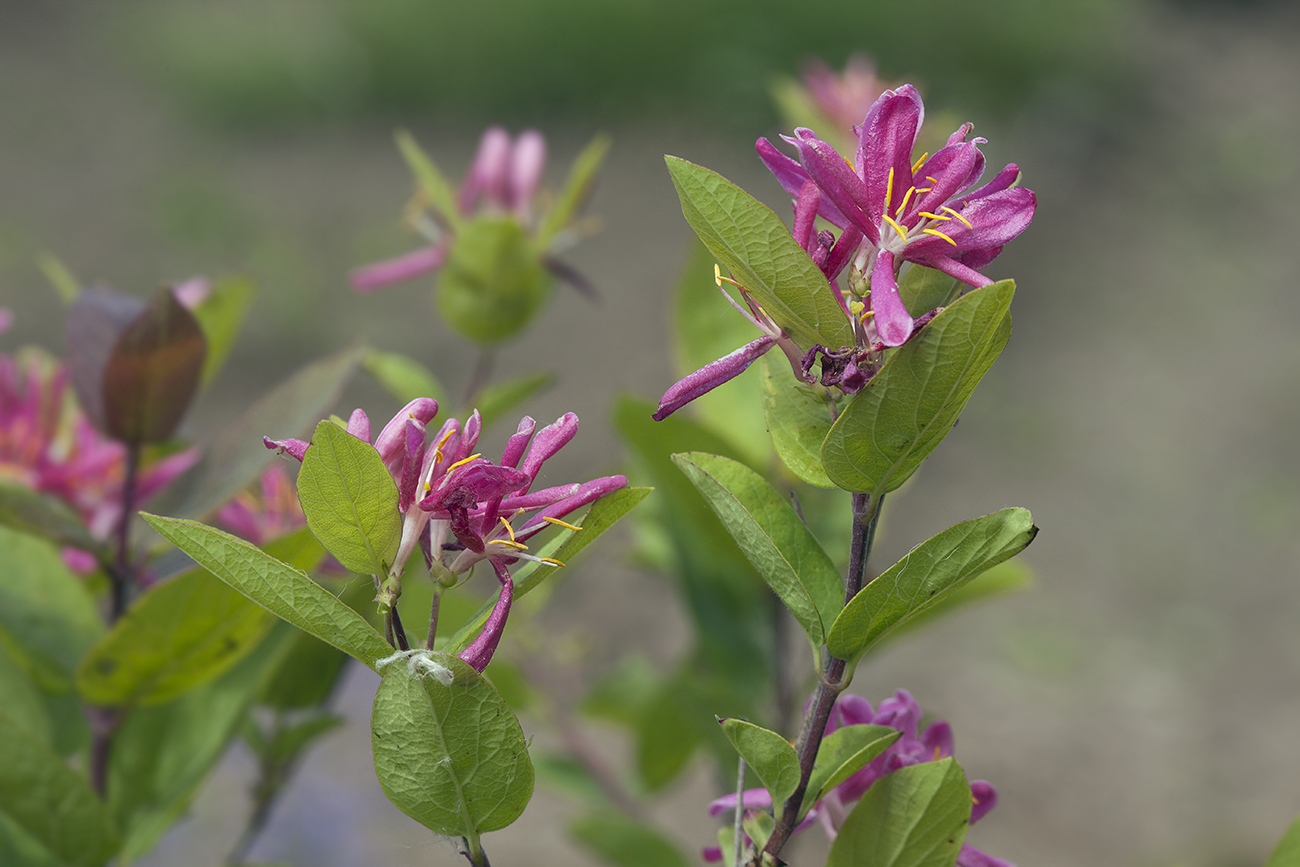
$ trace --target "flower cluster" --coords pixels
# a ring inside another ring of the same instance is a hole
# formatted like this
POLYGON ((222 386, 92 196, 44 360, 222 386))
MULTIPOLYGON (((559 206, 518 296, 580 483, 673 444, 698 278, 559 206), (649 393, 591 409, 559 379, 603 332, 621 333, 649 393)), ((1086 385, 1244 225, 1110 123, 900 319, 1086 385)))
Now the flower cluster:
MULTIPOLYGON (((485 560, 495 572, 501 586, 498 602, 481 635, 460 656, 481 672, 495 650, 513 598, 513 583, 507 567, 522 559, 564 565, 528 552, 527 540, 554 524, 579 530, 562 519, 628 483, 622 474, 587 481, 532 490, 543 464, 568 443, 578 431, 578 417, 570 412, 539 430, 533 418, 524 417, 507 443, 498 464, 475 451, 483 425, 477 409, 463 422, 449 417, 431 438, 428 427, 438 412, 438 403, 429 397, 410 401, 380 432, 372 442, 397 485, 403 522, 402 538, 388 577, 398 579, 415 550, 422 550, 434 578, 449 584, 485 560)), ((362 409, 355 410, 348 421, 347 432, 371 444, 371 423, 362 409)), ((301 461, 310 444, 299 440, 263 440, 268 448, 279 448, 301 461)), ((381 592, 380 601, 391 605, 396 599, 381 592)))
POLYGON ((755 142, 759 156, 794 201, 793 236, 818 266, 855 331, 854 347, 797 347, 742 286, 750 320, 764 332, 764 337, 686 377, 664 395, 655 417, 659 419, 739 373, 775 344, 792 357, 803 356, 793 369, 801 381, 812 382, 811 367, 821 358, 822 383, 851 394, 867 384, 885 348, 901 346, 931 318, 933 310, 914 320, 900 297, 898 281, 904 262, 935 269, 977 288, 994 282, 980 272, 1031 222, 1036 204, 1034 192, 1014 185, 1020 176, 1016 164, 1008 164, 990 183, 976 187, 985 169, 980 137, 967 141, 972 124, 963 124, 934 155, 912 156, 925 112, 920 96, 910 84, 882 93, 857 130, 858 146, 854 161, 845 158, 807 127, 784 139, 796 148, 798 160, 786 155, 765 138, 755 142), (815 230, 818 216, 840 231, 815 230))
POLYGON ((811 59, 803 66, 802 79, 812 103, 837 131, 849 131, 854 129, 873 104, 887 88, 877 76, 875 63, 866 55, 858 54, 849 58, 842 73, 837 73, 819 59, 811 59))
MULTIPOLYGON (((898 729, 903 734, 887 750, 837 786, 811 809, 796 831, 800 831, 816 823, 821 825, 828 838, 833 841, 852 807, 877 780, 903 767, 934 761, 953 755, 953 735, 948 723, 940 719, 918 733, 922 710, 909 692, 899 689, 875 711, 867 700, 857 695, 845 694, 837 700, 825 730, 826 736, 843 726, 872 724, 898 729)), ((970 783, 973 801, 970 823, 975 824, 997 804, 997 793, 992 785, 981 779, 970 783)), ((959 867, 1013 867, 1009 863, 964 844, 956 862, 959 867)), ((743 807, 747 809, 772 807, 767 789, 750 789, 743 792, 743 807)), ((712 801, 708 810, 711 817, 736 808, 735 793, 712 801)), ((714 862, 723 859, 719 846, 704 849, 704 860, 714 862)))
MULTIPOLYGON (((121 521, 127 447, 96 432, 68 391, 69 375, 65 366, 31 350, 14 356, 0 354, 0 478, 58 498, 76 510, 95 539, 106 539, 121 521)), ((146 465, 137 476, 134 502, 145 503, 198 461, 199 449, 191 448, 146 465)), ((64 559, 80 572, 94 569, 94 560, 88 553, 67 549, 64 559)))
POLYGON ((215 513, 216 524, 260 546, 288 534, 306 524, 306 519, 298 499, 294 485, 283 465, 274 464, 262 473, 257 492, 243 491, 215 513))

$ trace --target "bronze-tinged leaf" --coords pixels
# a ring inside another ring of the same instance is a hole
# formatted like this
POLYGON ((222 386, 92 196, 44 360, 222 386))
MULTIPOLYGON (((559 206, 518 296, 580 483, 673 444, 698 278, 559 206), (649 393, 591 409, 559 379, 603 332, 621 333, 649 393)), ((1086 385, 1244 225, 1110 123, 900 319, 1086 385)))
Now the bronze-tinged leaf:
POLYGON ((106 365, 120 337, 129 324, 140 316, 146 308, 141 300, 106 289, 96 288, 82 291, 69 309, 66 322, 66 358, 71 380, 82 408, 92 423, 102 432, 107 432, 102 388, 106 365))
POLYGON ((101 385, 106 433, 113 437, 132 445, 161 442, 171 436, 198 388, 207 352, 207 341, 197 320, 175 297, 169 289, 162 289, 148 307, 122 331, 107 360, 101 385))

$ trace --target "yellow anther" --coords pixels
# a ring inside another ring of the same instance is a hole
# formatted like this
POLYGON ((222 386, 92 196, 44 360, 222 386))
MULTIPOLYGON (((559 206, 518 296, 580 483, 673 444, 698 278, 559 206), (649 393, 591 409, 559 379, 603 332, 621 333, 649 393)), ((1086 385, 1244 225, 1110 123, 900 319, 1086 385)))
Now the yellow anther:
POLYGON ((886 195, 884 201, 884 207, 887 211, 892 200, 892 192, 894 177, 894 169, 891 167, 888 174, 886 195))
POLYGON ((510 524, 505 517, 501 516, 499 519, 500 523, 505 527, 511 540, 515 541, 515 534, 510 524))
MULTIPOLYGON (((935 746, 934 753, 933 761, 938 761, 941 757, 941 750, 939 746, 935 746)), ((978 803, 978 801, 975 802, 978 803)))
POLYGON ((554 525, 561 526, 574 531, 579 531, 583 529, 579 526, 574 525, 553 517, 548 516, 544 516, 543 520, 554 525))
POLYGON ((435 445, 435 464, 443 460, 444 456, 442 448, 456 431, 454 428, 449 428, 443 435, 435 445))
POLYGON ((942 206, 941 210, 945 211, 963 223, 969 228, 974 228, 967 218, 959 212, 947 206, 942 206))
POLYGON ((481 453, 477 453, 475 454, 456 462, 447 468, 447 472, 450 472, 461 466, 469 463, 481 457, 481 453))
POLYGON ((918 215, 925 218, 945 221, 949 221, 953 218, 946 216, 923 211, 918 213, 918 215))
POLYGON ((908 204, 912 195, 916 191, 916 187, 909 187, 908 191, 906 192, 900 205, 896 211, 896 216, 901 216, 908 204))
POLYGON ((931 176, 926 176, 926 179, 932 183, 933 185, 937 185, 939 181, 935 178, 931 176))
POLYGON ((947 235, 937 230, 931 228, 923 229, 923 232, 943 239, 954 246, 958 246, 956 242, 947 235))
POLYGON ((918 194, 922 194, 930 192, 934 188, 917 188, 916 191, 918 194))
POLYGON ((912 174, 915 174, 924 163, 929 156, 929 152, 925 152, 911 167, 912 174))
POLYGON ((511 540, 503 539, 495 539, 487 542, 488 545, 496 545, 506 547, 517 550, 527 550, 527 546, 523 543, 511 540))
POLYGON ((892 226, 901 238, 906 238, 907 234, 907 230, 905 229, 893 219, 887 215, 883 215, 882 219, 886 221, 891 226, 892 226))
POLYGON ((714 271, 715 273, 715 282, 718 288, 721 289, 723 281, 729 283, 739 288, 743 289, 744 287, 738 282, 733 279, 724 277, 721 276, 719 264, 715 263, 714 271))
POLYGON ((865 325, 866 321, 874 315, 874 310, 867 310, 859 317, 859 321, 865 325))
POLYGON ((865 309, 865 305, 860 300, 854 300, 848 303, 849 311, 855 315, 860 314, 865 309))
POLYGON ((539 558, 540 562, 557 567, 564 567, 565 565, 563 562, 553 558, 539 558))

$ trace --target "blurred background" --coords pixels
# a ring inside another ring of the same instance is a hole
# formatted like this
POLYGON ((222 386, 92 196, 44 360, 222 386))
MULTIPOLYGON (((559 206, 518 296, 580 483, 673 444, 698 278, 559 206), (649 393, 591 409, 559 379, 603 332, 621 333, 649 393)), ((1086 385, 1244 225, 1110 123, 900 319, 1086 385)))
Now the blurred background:
MULTIPOLYGON (((987 272, 1018 280, 1014 337, 953 434, 886 512, 878 563, 886 563, 953 522, 1015 504, 1031 508, 1042 531, 1025 558, 1039 578, 1033 591, 958 615, 895 645, 859 670, 853 689, 876 702, 900 686, 952 724, 967 773, 997 784, 1002 802, 971 841, 1023 866, 1259 864, 1300 806, 1300 353, 1294 203, 1300 195, 1300 9, 1288 3, 984 0, 782 3, 771 0, 494 0, 477 3, 389 0, 258 0, 0 3, 0 303, 17 314, 0 350, 34 342, 61 351, 61 305, 36 263, 53 253, 80 278, 140 294, 194 274, 248 273, 260 291, 234 359, 185 427, 197 439, 286 373, 357 338, 419 358, 455 388, 468 376, 474 352, 433 317, 426 283, 360 298, 346 287, 351 267, 411 248, 399 217, 412 185, 391 133, 408 127, 452 177, 461 177, 485 124, 538 128, 549 137, 552 187, 590 135, 607 130, 615 143, 590 209, 604 230, 565 257, 602 290, 597 306, 563 290, 537 327, 501 355, 500 371, 558 368, 562 383, 524 408, 542 420, 574 409, 583 419, 582 448, 561 455, 565 475, 613 470, 621 452, 607 419, 619 392, 655 398, 672 382, 668 304, 691 237, 661 160, 666 152, 712 167, 785 213, 782 196, 751 151, 754 138, 780 132, 769 88, 816 55, 838 68, 855 51, 874 55, 884 78, 917 82, 932 113, 975 121, 991 166, 1016 161, 1040 199, 1036 222, 987 272)), ((349 724, 313 751, 254 854, 316 866, 459 864, 456 853, 386 803, 371 769, 367 715, 377 679, 356 671, 341 698, 349 724)), ((630 568, 612 544, 574 573, 545 616, 558 641, 577 635, 585 672, 602 674, 632 650, 662 664, 678 655, 687 630, 663 581, 630 568)), ((217 863, 239 831, 253 762, 236 750, 148 865, 217 863)), ((496 863, 593 863, 564 839, 565 798, 541 788, 521 822, 488 839, 496 863)), ((712 776, 702 771, 661 798, 655 814, 689 852, 713 839, 712 776)), ((360 379, 343 401, 383 418, 393 399, 360 379)))

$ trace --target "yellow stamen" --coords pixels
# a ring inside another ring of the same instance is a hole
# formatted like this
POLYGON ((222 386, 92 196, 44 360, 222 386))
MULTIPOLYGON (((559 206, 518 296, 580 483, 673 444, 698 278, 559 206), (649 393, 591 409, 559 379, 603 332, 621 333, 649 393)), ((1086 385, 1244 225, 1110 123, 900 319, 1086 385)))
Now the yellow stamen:
POLYGON ((721 276, 719 264, 715 263, 714 272, 715 270, 715 282, 718 288, 721 289, 723 281, 729 283, 739 288, 743 289, 744 287, 738 282, 733 279, 724 277, 721 276))
POLYGON ((517 550, 527 550, 527 546, 523 543, 511 540, 503 539, 494 539, 487 542, 488 545, 497 545, 517 550))
POLYGON ((973 228, 972 223, 959 212, 947 206, 942 206, 941 210, 945 211, 963 223, 969 228, 973 228))
POLYGON ((553 558, 539 558, 540 562, 557 567, 564 567, 565 565, 563 562, 553 558))
POLYGON ((441 446, 445 445, 452 435, 456 432, 454 428, 449 428, 435 445, 435 463, 440 462, 444 457, 441 446))
POLYGON ((926 176, 926 179, 932 183, 933 185, 937 185, 939 181, 935 178, 931 176, 926 176))
POLYGON ((915 187, 910 187, 907 192, 906 192, 900 205, 896 211, 896 216, 900 216, 906 207, 916 189, 915 187))
POLYGON ((579 526, 573 525, 554 517, 544 516, 543 520, 554 525, 561 526, 574 531, 579 531, 583 529, 579 526))
POLYGON ((892 200, 892 190, 894 178, 894 170, 892 166, 889 171, 887 182, 887 189, 884 204, 885 209, 888 210, 890 203, 892 200))
POLYGON ((941 750, 939 746, 935 746, 934 753, 933 761, 938 761, 941 756, 941 750))
POLYGON ((874 315, 874 310, 867 310, 858 318, 863 325, 870 318, 874 315))
POLYGON ((893 219, 886 215, 882 215, 882 219, 886 221, 891 226, 892 226, 901 238, 906 238, 908 233, 906 229, 905 229, 893 219))
POLYGON ((459 467, 475 460, 481 457, 481 453, 478 453, 456 462, 449 467, 448 466, 447 473, 459 467))
POLYGON ((946 221, 951 221, 951 217, 941 215, 928 212, 918 212, 918 215, 925 218, 946 221))
POLYGON ((942 238, 954 246, 958 246, 956 242, 947 235, 935 229, 928 228, 923 230, 924 233, 942 238))
POLYGON ((926 151, 911 167, 912 172, 914 175, 925 162, 929 155, 926 151))
POLYGON ((515 540, 515 534, 510 524, 506 518, 502 516, 499 516, 499 521, 506 529, 512 542, 515 540))
POLYGON ((922 194, 930 192, 934 188, 917 188, 916 191, 918 194, 922 194))

